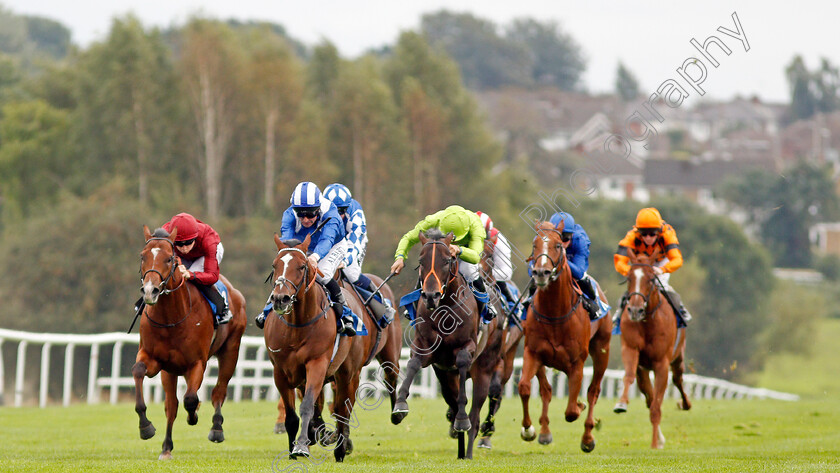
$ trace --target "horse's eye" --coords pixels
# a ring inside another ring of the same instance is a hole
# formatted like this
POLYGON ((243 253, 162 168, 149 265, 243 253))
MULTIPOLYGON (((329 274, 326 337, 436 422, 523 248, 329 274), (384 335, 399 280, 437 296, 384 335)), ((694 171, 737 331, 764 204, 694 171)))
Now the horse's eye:
POLYGON ((562 246, 563 245, 559 243, 555 245, 555 249, 560 249, 562 246))
POLYGON ((306 266, 305 265, 302 265, 299 267, 299 271, 303 272, 306 268, 306 266))

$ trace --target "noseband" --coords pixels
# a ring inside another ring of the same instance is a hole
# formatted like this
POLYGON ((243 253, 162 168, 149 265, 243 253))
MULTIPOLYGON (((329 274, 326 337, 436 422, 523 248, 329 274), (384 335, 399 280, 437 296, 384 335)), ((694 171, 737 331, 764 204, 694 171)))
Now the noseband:
MULTIPOLYGON (((286 287, 291 287, 294 291, 291 297, 291 301, 287 309, 281 312, 278 312, 279 315, 285 315, 291 312, 294 303, 298 300, 298 296, 300 292, 300 288, 306 283, 309 278, 310 265, 305 252, 297 248, 291 247, 293 248, 285 248, 278 251, 278 255, 285 252, 296 252, 301 254, 306 262, 303 280, 297 284, 289 280, 282 275, 277 278, 274 282, 274 286, 275 290, 279 285, 286 287)), ((308 291, 315 279, 313 276, 313 280, 305 288, 304 292, 308 291)))
MULTIPOLYGON (((649 300, 653 293, 653 291, 657 289, 658 278, 654 272, 654 281, 652 281, 651 288, 646 295, 638 291, 628 292, 627 298, 628 304, 631 297, 635 295, 639 295, 643 299, 644 303, 642 307, 645 311, 647 313, 648 304, 649 300)), ((653 266, 649 264, 639 263, 633 263, 630 268, 640 266, 653 268, 653 266)), ((654 309, 651 313, 655 314, 656 310, 661 306, 662 302, 662 298, 660 298, 659 303, 654 309)))
POLYGON ((171 245, 172 251, 169 261, 172 265, 172 268, 169 273, 165 278, 161 272, 153 268, 149 269, 142 273, 141 278, 141 291, 147 274, 152 273, 158 274, 161 279, 161 283, 157 287, 157 288, 161 295, 167 295, 177 290, 185 283, 183 278, 179 285, 172 289, 167 289, 165 288, 173 277, 178 259, 175 255, 175 245, 171 240, 161 237, 153 237, 146 241, 146 245, 155 240, 161 241, 165 241, 171 245))

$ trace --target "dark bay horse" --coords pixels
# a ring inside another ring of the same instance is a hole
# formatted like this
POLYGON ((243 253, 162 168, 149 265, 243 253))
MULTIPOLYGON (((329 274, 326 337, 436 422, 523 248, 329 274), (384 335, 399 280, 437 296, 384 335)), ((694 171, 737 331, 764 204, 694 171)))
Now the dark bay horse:
MULTIPOLYGON (((536 437, 530 417, 528 404, 531 390, 531 379, 542 368, 546 366, 562 371, 567 375, 569 384, 569 397, 564 417, 568 423, 576 420, 586 405, 578 401, 583 379, 583 368, 588 355, 593 359, 593 377, 587 392, 589 409, 581 442, 581 449, 585 452, 590 452, 596 447, 592 431, 595 425, 594 408, 601 391, 601 382, 608 364, 611 332, 610 320, 606 317, 590 322, 588 311, 582 306, 582 295, 573 278, 561 240, 563 221, 556 226, 548 222, 541 222, 534 227, 538 235, 534 238, 531 259, 534 263, 532 274, 537 288, 524 325, 525 335, 523 369, 518 387, 523 406, 522 439, 530 441, 536 437)), ((549 428, 548 405, 551 399, 551 385, 539 388, 543 406, 541 418, 540 442, 546 444, 552 442, 549 428)), ((598 294, 604 300, 604 294, 598 294)))
POLYGON ((688 410, 692 407, 683 389, 682 376, 684 371, 685 327, 677 328, 677 320, 673 309, 657 287, 653 264, 659 256, 659 250, 650 256, 629 250, 631 269, 628 275, 628 302, 620 318, 622 359, 625 370, 622 395, 614 408, 615 413, 625 413, 629 402, 628 391, 635 378, 638 382, 638 387, 645 397, 653 429, 651 448, 664 448, 665 439, 660 427, 662 402, 666 392, 669 366, 672 372, 672 379, 681 396, 678 408, 688 410), (650 380, 650 370, 654 372, 654 385, 650 380))
MULTIPOLYGON (((396 392, 399 373, 399 363, 402 340, 401 320, 397 318, 383 329, 377 324, 370 310, 365 310, 361 315, 371 337, 365 337, 364 352, 368 354, 364 365, 366 365, 374 358, 379 361, 381 368, 377 374, 378 379, 388 391, 390 397, 392 410, 396 401, 396 392)), ((365 273, 379 290, 383 297, 395 302, 393 290, 377 276, 369 273, 365 273)), ((275 433, 281 433, 286 432, 285 424, 286 414, 285 406, 281 397, 278 403, 278 416, 275 426, 275 433)), ((360 293, 356 292, 349 282, 342 278, 340 278, 342 287, 352 294, 361 307, 365 301, 360 298, 360 293)))
MULTIPOLYGON (((270 298, 275 316, 268 317, 264 328, 266 345, 274 370, 274 380, 285 408, 285 426, 288 434, 290 458, 310 457, 309 445, 316 439, 324 440, 328 437, 325 424, 320 419, 320 410, 316 404, 325 383, 334 380, 336 384, 334 411, 337 427, 334 438, 336 445, 333 450, 336 461, 341 462, 353 448, 349 438, 349 422, 359 383, 359 374, 369 355, 370 336, 337 337, 336 315, 329 303, 326 289, 316 282, 317 266, 311 263, 306 254, 310 241, 309 235, 301 244, 297 240, 283 241, 275 234, 274 238, 278 251, 273 263, 274 286, 270 298), (295 410, 295 389, 304 387, 299 418, 295 410)), ((364 310, 348 291, 344 290, 345 298, 349 307, 357 314, 363 314, 364 310)))
MULTIPOLYGON (((443 397, 449 407, 447 418, 450 422, 450 435, 457 435, 459 440, 458 458, 472 458, 473 443, 478 431, 480 410, 488 395, 501 347, 501 333, 495 322, 482 327, 475 300, 466 281, 458 271, 458 259, 451 257, 449 247, 453 239, 452 232, 445 236, 439 230, 433 229, 421 234, 420 269, 422 300, 418 307, 410 358, 392 415, 392 420, 399 424, 409 411, 407 400, 411 384, 420 369, 432 365, 440 384, 443 397), (467 396, 465 384, 468 377, 472 377, 473 389, 470 413, 466 412, 467 396), (464 432, 469 432, 465 453, 464 432)), ((500 386, 494 386, 494 390, 501 390, 500 386)))
POLYGON ((139 416, 140 437, 145 440, 154 436, 155 428, 146 416, 146 406, 142 390, 144 377, 153 377, 160 371, 165 395, 165 409, 167 420, 167 430, 159 459, 169 459, 173 448, 172 427, 177 414, 178 402, 176 395, 177 377, 183 375, 187 383, 187 390, 184 396, 184 406, 188 414, 188 424, 194 425, 198 422, 197 412, 199 401, 197 392, 201 385, 209 356, 216 356, 219 363, 218 380, 212 392, 212 403, 215 409, 209 440, 221 443, 224 439, 221 409, 227 394, 227 386, 237 363, 241 338, 246 326, 246 313, 244 297, 224 277, 220 276, 228 291, 230 309, 233 315, 231 320, 214 331, 214 315, 198 288, 184 280, 177 268, 179 261, 175 254, 173 243, 177 235, 177 228, 170 233, 158 228, 153 235, 144 225, 145 246, 141 253, 142 288, 146 307, 140 322, 140 342, 135 365, 131 368, 135 383, 136 411, 139 416))

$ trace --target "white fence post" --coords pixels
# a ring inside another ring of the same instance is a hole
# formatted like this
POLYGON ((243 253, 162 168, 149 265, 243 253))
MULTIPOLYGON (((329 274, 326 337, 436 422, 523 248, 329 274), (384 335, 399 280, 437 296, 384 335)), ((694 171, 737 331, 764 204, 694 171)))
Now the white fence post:
POLYGON ((18 347, 16 372, 15 393, 15 407, 21 407, 23 399, 24 386, 23 388, 26 356, 27 341, 24 340, 20 342, 18 347))
POLYGON ((49 367, 51 343, 47 342, 42 346, 41 361, 41 372, 39 390, 39 407, 46 407, 47 403, 49 379, 49 367))
POLYGON ((95 404, 99 402, 99 396, 97 379, 99 362, 99 343, 94 343, 91 347, 90 361, 89 364, 87 398, 87 404, 95 404))
POLYGON ((63 386, 62 405, 65 407, 69 406, 71 397, 73 374, 73 368, 75 344, 69 342, 65 350, 65 358, 64 373, 63 386))

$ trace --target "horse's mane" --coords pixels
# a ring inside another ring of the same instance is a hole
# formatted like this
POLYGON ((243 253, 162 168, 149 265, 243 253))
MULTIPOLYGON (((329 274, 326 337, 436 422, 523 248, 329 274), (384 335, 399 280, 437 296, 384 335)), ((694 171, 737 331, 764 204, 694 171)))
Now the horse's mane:
POLYGON ((433 240, 443 240, 446 236, 440 229, 436 228, 432 228, 424 232, 424 234, 428 239, 433 240))
POLYGON ((168 238, 171 234, 162 228, 155 228, 154 233, 153 232, 152 237, 157 238, 168 238))

